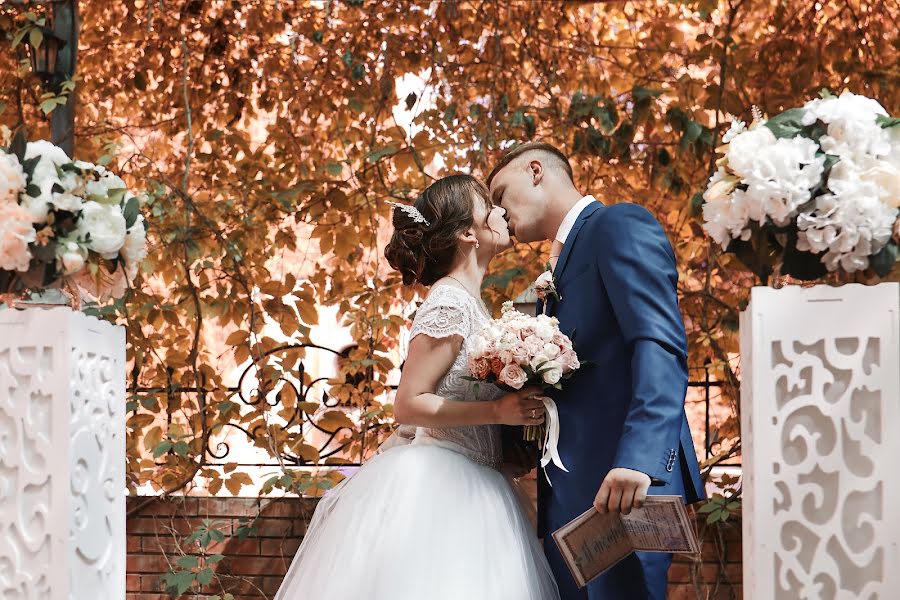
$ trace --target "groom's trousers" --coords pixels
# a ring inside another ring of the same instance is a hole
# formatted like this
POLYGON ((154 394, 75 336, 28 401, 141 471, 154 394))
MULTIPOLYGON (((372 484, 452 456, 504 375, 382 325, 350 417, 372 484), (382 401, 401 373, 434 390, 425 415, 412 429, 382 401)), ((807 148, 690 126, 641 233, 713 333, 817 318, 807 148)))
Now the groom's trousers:
POLYGON ((672 555, 663 553, 633 553, 596 579, 583 589, 579 589, 557 547, 552 539, 545 539, 544 544, 547 557, 557 582, 561 600, 666 600, 668 570, 672 561, 672 555))

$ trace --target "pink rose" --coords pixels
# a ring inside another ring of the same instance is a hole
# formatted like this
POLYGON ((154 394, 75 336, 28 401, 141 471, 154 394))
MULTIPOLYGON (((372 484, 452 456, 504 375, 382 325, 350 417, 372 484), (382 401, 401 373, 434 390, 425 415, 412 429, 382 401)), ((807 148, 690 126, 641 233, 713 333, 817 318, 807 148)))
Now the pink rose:
POLYGON ((498 378, 500 382, 517 390, 522 388, 527 381, 527 376, 524 370, 519 365, 512 363, 503 368, 498 378))
POLYGON ((527 363, 529 354, 525 345, 521 344, 514 347, 512 352, 514 361, 515 360, 518 364, 527 363))
POLYGON ((567 373, 571 372, 580 368, 580 362, 575 352, 570 350, 565 352, 557 359, 562 366, 564 372, 567 373))
POLYGON ((520 339, 524 340, 529 337, 534 335, 534 327, 531 325, 524 325, 519 331, 519 335, 520 339))
POLYGON ((560 332, 554 334, 551 342, 561 348, 566 348, 570 346, 570 341, 567 336, 566 336, 560 332))

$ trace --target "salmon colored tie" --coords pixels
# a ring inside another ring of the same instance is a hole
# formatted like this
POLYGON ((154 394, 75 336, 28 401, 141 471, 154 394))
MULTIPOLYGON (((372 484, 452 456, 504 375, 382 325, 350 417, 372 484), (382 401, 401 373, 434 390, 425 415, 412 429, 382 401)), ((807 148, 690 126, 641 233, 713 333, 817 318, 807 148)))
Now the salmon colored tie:
POLYGON ((563 249, 564 244, 558 240, 554 240, 551 245, 549 262, 553 270, 555 270, 559 257, 563 249))

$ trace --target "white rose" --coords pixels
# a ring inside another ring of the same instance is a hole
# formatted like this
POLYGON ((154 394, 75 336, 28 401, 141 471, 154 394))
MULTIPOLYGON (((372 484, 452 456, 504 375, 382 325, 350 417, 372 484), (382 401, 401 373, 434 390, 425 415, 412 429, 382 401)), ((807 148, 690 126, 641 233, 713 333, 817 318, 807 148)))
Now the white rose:
POLYGON ((529 365, 532 370, 536 371, 542 368, 547 363, 551 361, 551 358, 545 354, 540 352, 532 356, 531 360, 529 361, 529 365))
POLYGON ((555 333, 555 329, 551 323, 545 321, 539 320, 535 327, 535 335, 545 342, 551 342, 555 333))
POLYGON ((554 359, 560 355, 561 351, 560 347, 553 343, 546 343, 543 347, 542 353, 546 355, 551 359, 554 359))
POLYGON ((146 233, 143 215, 138 215, 137 219, 130 229, 126 233, 126 239, 121 251, 126 263, 129 280, 133 280, 136 275, 139 265, 147 257, 146 238, 146 233))
POLYGON ((879 161, 875 166, 864 171, 860 174, 860 178, 865 182, 869 182, 877 186, 878 195, 882 202, 893 208, 900 208, 900 168, 897 166, 887 161, 879 161))
POLYGON ((84 202, 81 215, 76 228, 76 235, 83 240, 90 236, 86 246, 107 259, 115 259, 125 242, 126 234, 126 224, 124 216, 118 206, 112 205, 105 205, 92 201, 84 202))
POLYGON ((543 373, 542 377, 545 383, 549 385, 553 385, 559 382, 563 374, 563 369, 556 361, 547 366, 551 367, 543 373))
POLYGON ((80 271, 84 268, 87 252, 83 249, 75 242, 67 242, 58 246, 57 250, 64 275, 72 275, 80 271))
POLYGON ((24 191, 26 184, 26 178, 21 165, 15 155, 0 152, 0 203, 17 202, 20 194, 24 191))

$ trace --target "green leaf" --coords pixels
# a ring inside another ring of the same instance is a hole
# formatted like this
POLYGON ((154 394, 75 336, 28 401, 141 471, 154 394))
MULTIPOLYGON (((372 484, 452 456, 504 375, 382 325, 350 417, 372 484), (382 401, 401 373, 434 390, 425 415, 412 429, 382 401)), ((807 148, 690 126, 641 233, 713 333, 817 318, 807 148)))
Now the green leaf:
POLYGON ((135 197, 131 197, 126 203, 123 212, 126 222, 126 228, 130 229, 135 223, 139 214, 139 200, 135 197))
POLYGON ((43 41, 43 33, 40 29, 35 27, 30 30, 29 35, 29 43, 33 48, 38 49, 41 45, 43 41))
POLYGON ((878 115, 876 118, 876 122, 883 128, 891 128, 900 125, 900 118, 896 117, 892 117, 883 115, 878 115))
POLYGON ((175 443, 173 447, 173 451, 180 456, 187 456, 190 450, 189 444, 184 441, 180 441, 175 443))
POLYGON ((827 99, 832 98, 835 96, 826 88, 822 88, 822 89, 819 93, 819 94, 822 99, 827 99))
POLYGON ((170 441, 166 440, 159 443, 153 450, 153 454, 154 458, 158 458, 171 450, 174 444, 170 441))
POLYGON ((783 112, 766 121, 765 126, 770 129, 776 138, 793 138, 800 134, 804 127, 802 120, 806 110, 799 108, 794 108, 783 112))
POLYGON ((900 257, 900 248, 892 241, 887 244, 882 250, 870 258, 870 266, 879 277, 885 277, 890 273, 894 265, 900 257))
POLYGON ((366 154, 366 158, 367 162, 374 163, 378 162, 382 158, 386 156, 390 156, 397 153, 399 148, 395 145, 390 145, 379 149, 373 150, 366 154))
POLYGON ((129 412, 137 410, 138 406, 137 402, 133 400, 129 400, 131 401, 126 402, 126 412, 129 412))
POLYGON ((27 186, 25 192, 29 196, 34 197, 38 197, 41 193, 41 188, 37 185, 32 183, 27 186))
POLYGON ((40 103, 40 108, 45 115, 48 115, 54 111, 59 104, 57 97, 53 97, 45 100, 40 103))
POLYGON ((214 565, 216 564, 225 558, 223 554, 214 554, 206 557, 206 563, 209 565, 214 565))
POLYGON ((698 513, 702 514, 706 514, 710 513, 719 509, 719 505, 713 501, 709 501, 698 509, 698 513))
POLYGON ((112 188, 107 191, 108 198, 110 203, 120 204, 124 198, 125 194, 127 190, 124 188, 112 188))
POLYGON ((25 36, 29 34, 33 27, 26 25, 17 31, 14 37, 11 45, 11 49, 14 49, 21 43, 25 36))
POLYGON ((208 585, 212 580, 214 576, 214 573, 212 569, 207 567, 202 569, 198 572, 196 576, 196 580, 202 585, 208 585))
POLYGON ((326 164, 326 170, 329 175, 334 176, 340 176, 343 172, 343 166, 339 163, 331 162, 326 164))
POLYGON ((179 557, 176 561, 176 565, 182 568, 197 568, 199 565, 199 558, 194 555, 186 555, 179 557))
POLYGON ((663 90, 651 89, 635 85, 632 89, 632 97, 635 102, 658 97, 663 93, 663 90))

